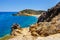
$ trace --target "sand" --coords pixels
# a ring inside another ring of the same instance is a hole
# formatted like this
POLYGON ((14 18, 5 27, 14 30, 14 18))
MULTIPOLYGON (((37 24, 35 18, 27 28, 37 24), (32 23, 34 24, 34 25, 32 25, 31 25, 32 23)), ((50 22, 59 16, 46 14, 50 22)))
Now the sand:
POLYGON ((29 33, 29 28, 23 28, 23 31, 20 33, 23 33, 19 35, 14 37, 15 38, 11 38, 7 40, 60 40, 60 33, 52 35, 45 37, 40 37, 42 36, 36 37, 32 36, 30 32, 29 33))

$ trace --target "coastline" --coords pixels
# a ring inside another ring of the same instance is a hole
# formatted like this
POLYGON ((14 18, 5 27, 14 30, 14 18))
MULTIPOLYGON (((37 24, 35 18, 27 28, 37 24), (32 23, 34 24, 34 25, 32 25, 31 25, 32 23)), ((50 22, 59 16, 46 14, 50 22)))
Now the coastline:
POLYGON ((30 15, 35 17, 38 18, 42 15, 30 15))
POLYGON ((45 37, 37 36, 39 37, 32 36, 30 32, 29 33, 29 28, 21 28, 24 29, 20 32, 23 34, 16 34, 18 35, 13 38, 7 39, 10 40, 57 40, 55 39, 60 40, 60 35, 59 37, 60 33, 52 35, 45 37))
POLYGON ((12 37, 11 36, 11 35, 8 34, 2 37, 0 37, 0 40, 7 40, 12 37))

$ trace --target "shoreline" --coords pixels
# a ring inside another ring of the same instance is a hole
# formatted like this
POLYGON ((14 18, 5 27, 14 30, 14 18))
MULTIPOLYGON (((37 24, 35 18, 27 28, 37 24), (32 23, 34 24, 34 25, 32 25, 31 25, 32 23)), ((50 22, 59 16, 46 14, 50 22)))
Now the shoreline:
POLYGON ((0 37, 0 40, 5 40, 11 38, 11 35, 7 34, 2 37, 0 37))
POLYGON ((35 17, 38 18, 42 15, 30 15, 35 17))

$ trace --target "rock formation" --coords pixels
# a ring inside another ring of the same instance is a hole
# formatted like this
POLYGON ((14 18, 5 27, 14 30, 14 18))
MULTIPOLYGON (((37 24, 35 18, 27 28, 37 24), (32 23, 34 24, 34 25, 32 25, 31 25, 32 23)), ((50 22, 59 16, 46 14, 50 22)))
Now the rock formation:
POLYGON ((41 13, 41 15, 38 19, 38 22, 36 23, 41 22, 45 22, 43 21, 49 22, 56 16, 59 14, 60 14, 60 1, 58 4, 50 9, 48 9, 45 13, 41 13))
POLYGON ((40 36, 38 35, 42 36, 46 36, 58 33, 60 33, 60 1, 57 5, 45 12, 42 12, 40 18, 39 16, 37 24, 34 25, 30 27, 31 34, 33 34, 33 36, 40 36))
MULTIPOLYGON (((60 19, 59 16, 57 16, 57 20, 58 20, 57 22, 56 19, 54 19, 50 22, 40 22, 36 24, 31 26, 30 29, 31 35, 34 36, 44 36, 42 37, 47 36, 54 34, 60 33, 60 20, 59 20, 58 19, 60 19), (54 20, 54 21, 53 22, 53 20, 54 20)), ((55 16, 55 18, 56 18, 56 17, 55 16)))
POLYGON ((20 35, 22 28, 19 28, 21 27, 17 24, 14 24, 11 29, 11 35, 13 36, 17 36, 19 32, 20 35))

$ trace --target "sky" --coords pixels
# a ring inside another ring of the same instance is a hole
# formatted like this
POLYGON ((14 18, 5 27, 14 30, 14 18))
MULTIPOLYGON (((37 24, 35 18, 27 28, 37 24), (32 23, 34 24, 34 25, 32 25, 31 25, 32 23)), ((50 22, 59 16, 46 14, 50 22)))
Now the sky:
POLYGON ((60 0, 0 0, 0 12, 16 12, 26 9, 41 10, 46 10, 54 6, 59 2, 60 2, 60 0))

